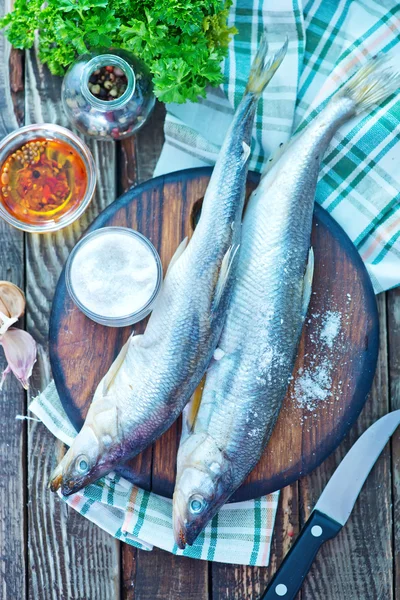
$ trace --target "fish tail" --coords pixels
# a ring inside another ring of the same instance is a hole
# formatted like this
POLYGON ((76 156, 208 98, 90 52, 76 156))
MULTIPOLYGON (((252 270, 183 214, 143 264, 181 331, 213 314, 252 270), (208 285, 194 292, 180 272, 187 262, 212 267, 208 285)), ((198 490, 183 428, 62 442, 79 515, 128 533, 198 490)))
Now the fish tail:
POLYGON ((350 98, 355 103, 355 113, 358 114, 383 101, 396 91, 400 86, 400 74, 387 65, 388 57, 382 54, 376 56, 371 59, 354 74, 334 96, 333 99, 346 98, 350 98))
POLYGON ((248 81, 246 88, 246 93, 252 93, 259 97, 266 86, 272 78, 276 71, 279 67, 285 57, 288 45, 288 39, 287 37, 281 48, 275 53, 271 55, 268 55, 268 49, 267 34, 264 30, 256 56, 252 64, 248 81))

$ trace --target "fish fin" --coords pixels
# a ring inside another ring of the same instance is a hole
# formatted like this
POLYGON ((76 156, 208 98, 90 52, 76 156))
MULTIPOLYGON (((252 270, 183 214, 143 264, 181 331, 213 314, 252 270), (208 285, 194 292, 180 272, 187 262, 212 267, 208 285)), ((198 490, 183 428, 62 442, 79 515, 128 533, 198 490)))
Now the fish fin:
POLYGON ((338 98, 347 97, 352 99, 356 105, 355 110, 356 114, 368 109, 372 106, 381 102, 396 91, 400 86, 400 74, 392 69, 390 66, 385 66, 388 60, 388 55, 381 54, 372 58, 353 75, 334 95, 331 100, 338 98))
POLYGON ((188 236, 181 241, 176 250, 170 261, 167 271, 167 274, 182 255, 184 252, 187 246, 188 242, 188 236))
POLYGON ((204 375, 199 385, 198 385, 189 402, 184 409, 183 413, 182 424, 182 429, 181 442, 193 431, 200 406, 201 400, 206 378, 206 375, 204 375))
POLYGON ((213 313, 217 310, 230 273, 233 262, 236 256, 240 246, 239 244, 230 246, 230 247, 224 256, 221 264, 218 281, 216 285, 213 306, 213 313))
POLYGON ((243 151, 242 158, 243 164, 247 164, 246 163, 250 155, 251 151, 250 147, 247 143, 243 141, 242 144, 243 151))
POLYGON ((311 246, 308 255, 308 260, 305 272, 303 282, 302 307, 302 317, 304 321, 307 312, 311 296, 312 289, 312 285, 314 269, 314 252, 311 246))
POLYGON ((257 53, 252 64, 245 93, 252 93, 258 96, 262 93, 264 89, 271 79, 282 62, 286 54, 288 46, 288 40, 287 35, 285 41, 281 48, 275 53, 268 57, 268 48, 267 33, 265 30, 261 39, 257 53))
POLYGON ((125 359, 130 346, 134 339, 136 343, 136 341, 142 336, 135 336, 132 334, 124 345, 103 379, 103 396, 106 395, 111 385, 123 363, 125 359))

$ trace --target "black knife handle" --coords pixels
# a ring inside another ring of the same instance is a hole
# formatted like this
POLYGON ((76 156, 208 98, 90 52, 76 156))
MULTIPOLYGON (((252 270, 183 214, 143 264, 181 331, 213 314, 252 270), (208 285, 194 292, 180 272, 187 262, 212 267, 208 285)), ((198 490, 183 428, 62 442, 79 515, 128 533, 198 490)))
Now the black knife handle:
POLYGON ((260 600, 293 600, 300 589, 318 551, 324 542, 336 536, 342 527, 342 525, 315 509, 303 528, 296 541, 286 556, 278 570, 270 582, 265 592, 260 598, 260 600))

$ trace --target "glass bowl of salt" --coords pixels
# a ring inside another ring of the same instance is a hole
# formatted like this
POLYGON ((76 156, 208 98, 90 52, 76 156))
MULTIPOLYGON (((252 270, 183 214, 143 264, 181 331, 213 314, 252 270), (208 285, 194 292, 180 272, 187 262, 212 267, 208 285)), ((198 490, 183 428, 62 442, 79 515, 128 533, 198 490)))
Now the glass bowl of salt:
POLYGON ((150 313, 160 290, 163 276, 160 257, 153 245, 145 236, 131 229, 122 227, 105 227, 92 232, 80 240, 71 253, 66 264, 66 283, 69 294, 76 305, 87 317, 100 324, 112 327, 124 327, 138 322, 150 313))

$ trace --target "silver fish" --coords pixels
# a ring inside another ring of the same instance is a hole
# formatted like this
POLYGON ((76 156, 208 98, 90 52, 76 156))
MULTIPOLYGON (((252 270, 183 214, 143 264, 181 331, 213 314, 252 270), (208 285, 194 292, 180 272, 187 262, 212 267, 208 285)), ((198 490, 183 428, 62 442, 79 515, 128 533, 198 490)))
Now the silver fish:
POLYGON ((267 58, 267 42, 264 36, 252 67, 244 96, 238 107, 222 147, 204 198, 201 216, 190 242, 186 238, 180 245, 171 261, 159 296, 144 334, 132 337, 97 388, 83 427, 63 459, 52 474, 50 486, 53 491, 60 488, 64 496, 73 493, 112 470, 115 466, 138 454, 155 441, 176 420, 200 381, 211 359, 220 336, 236 270, 252 130, 257 103, 261 93, 279 66, 286 52, 287 43, 273 56, 267 58))
POLYGON ((334 96, 316 118, 288 144, 286 150, 272 161, 251 198, 244 219, 237 277, 222 334, 215 357, 208 370, 200 405, 198 393, 185 409, 182 437, 178 454, 177 476, 173 502, 174 535, 179 548, 191 545, 206 525, 244 480, 259 460, 272 432, 282 405, 294 365, 299 340, 311 292, 313 269, 313 253, 310 244, 314 198, 321 160, 335 132, 346 121, 384 99, 398 87, 400 78, 381 66, 384 59, 378 58, 369 62, 334 96))

